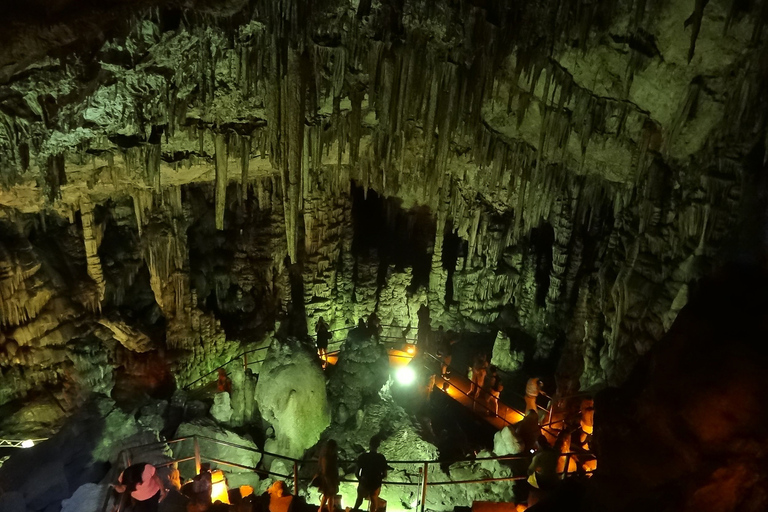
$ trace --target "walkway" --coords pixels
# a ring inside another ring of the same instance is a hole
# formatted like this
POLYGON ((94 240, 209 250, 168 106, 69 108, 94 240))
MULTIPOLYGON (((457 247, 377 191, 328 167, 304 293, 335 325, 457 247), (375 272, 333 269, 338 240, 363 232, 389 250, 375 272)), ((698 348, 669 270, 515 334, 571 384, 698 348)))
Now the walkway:
POLYGON ((468 409, 472 410, 475 414, 500 430, 506 426, 513 425, 523 419, 523 413, 499 401, 498 416, 495 412, 491 400, 486 400, 487 394, 482 392, 479 398, 470 395, 472 383, 467 377, 453 374, 449 380, 443 380, 438 374, 435 379, 435 390, 445 393, 468 409))

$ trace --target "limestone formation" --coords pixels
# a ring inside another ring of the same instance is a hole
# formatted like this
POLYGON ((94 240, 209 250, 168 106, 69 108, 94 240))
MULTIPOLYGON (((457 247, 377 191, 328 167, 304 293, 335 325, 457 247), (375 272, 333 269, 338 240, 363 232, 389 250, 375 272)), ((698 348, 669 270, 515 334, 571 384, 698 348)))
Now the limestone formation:
POLYGON ((265 446, 268 451, 298 458, 302 456, 305 450, 317 443, 321 434, 330 423, 330 410, 326 393, 325 379, 316 355, 310 348, 301 345, 295 339, 284 343, 275 340, 271 346, 266 359, 261 368, 255 399, 262 417, 273 426, 276 436, 274 440, 269 440, 265 446))
MULTIPOLYGON (((52 9, 53 24, 22 1, 5 15, 0 62, 0 405, 49 388, 59 396, 111 389, 117 371, 159 385, 162 375, 188 386, 290 324, 296 335, 312 334, 321 315, 330 324, 335 342, 344 341, 347 329, 375 311, 396 337, 418 324, 417 312, 425 305, 436 326, 491 333, 505 327, 503 312, 513 311, 524 334, 537 341, 532 356, 537 363, 561 355, 558 380, 563 390, 618 384, 669 329, 695 283, 733 251, 747 253, 762 239, 750 225, 765 223, 763 174, 767 141, 765 2, 565 0, 546 2, 303 1, 261 2, 192 0, 170 4, 119 0, 92 8, 66 1, 52 9)), ((236 408, 232 422, 245 423, 247 412, 236 408)), ((290 450, 307 448, 308 438, 290 450)))

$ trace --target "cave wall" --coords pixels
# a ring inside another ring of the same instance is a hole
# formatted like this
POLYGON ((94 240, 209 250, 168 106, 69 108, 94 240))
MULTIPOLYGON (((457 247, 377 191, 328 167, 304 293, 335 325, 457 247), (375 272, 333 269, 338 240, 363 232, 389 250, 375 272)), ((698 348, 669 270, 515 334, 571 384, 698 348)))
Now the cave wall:
POLYGON ((764 166, 766 58, 764 28, 768 2, 695 1, 426 2, 416 1, 170 2, 114 3, 107 11, 81 9, 78 2, 64 2, 33 18, 20 7, 12 13, 0 55, 1 292, 3 401, 61 379, 62 365, 92 343, 93 361, 129 367, 130 353, 158 353, 170 359, 180 383, 187 383, 271 332, 297 310, 312 330, 321 315, 337 329, 376 309, 389 322, 416 325, 418 308, 427 304, 435 326, 487 330, 507 307, 515 311, 517 327, 535 338, 537 359, 560 354, 561 388, 621 382, 637 359, 662 337, 687 299, 688 287, 714 265, 755 204, 746 205, 744 183, 764 166), (354 186, 398 205, 383 229, 405 230, 411 238, 428 223, 435 239, 423 247, 430 273, 422 284, 415 268, 389 264, 379 248, 355 252, 354 186), (460 241, 456 261, 445 262, 446 238, 460 241), (396 223, 397 214, 422 219, 415 227, 396 223), (58 263, 52 265, 50 242, 58 245, 58 263), (39 241, 38 232, 49 233, 49 246, 39 241))

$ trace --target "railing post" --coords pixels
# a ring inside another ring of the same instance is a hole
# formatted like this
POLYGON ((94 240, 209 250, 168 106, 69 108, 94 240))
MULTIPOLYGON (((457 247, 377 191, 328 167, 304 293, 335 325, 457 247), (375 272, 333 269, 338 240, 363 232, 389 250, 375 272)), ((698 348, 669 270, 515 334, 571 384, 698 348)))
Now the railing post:
POLYGON ((299 481, 298 474, 298 461, 294 461, 293 466, 293 486, 294 494, 297 498, 299 495, 299 489, 298 485, 299 481))
POLYGON ((195 475, 200 474, 201 468, 201 462, 200 449, 198 439, 196 435, 193 438, 194 447, 195 467, 195 475))
POLYGON ((248 366, 248 362, 247 353, 244 353, 243 356, 244 372, 247 371, 248 366))
POLYGON ((547 423, 551 424, 552 420, 552 416, 554 404, 555 403, 554 399, 550 397, 549 404, 549 408, 548 419, 547 423))
POLYGON ((428 481, 428 475, 429 463, 425 461, 423 468, 422 492, 421 499, 421 512, 425 511, 427 493, 428 481))

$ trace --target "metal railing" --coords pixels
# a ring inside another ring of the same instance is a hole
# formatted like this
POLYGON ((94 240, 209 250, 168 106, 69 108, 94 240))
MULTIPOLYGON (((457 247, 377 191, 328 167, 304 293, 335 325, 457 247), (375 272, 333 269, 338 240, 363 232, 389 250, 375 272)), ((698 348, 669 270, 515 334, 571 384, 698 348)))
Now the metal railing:
MULTIPOLYGON (((173 459, 155 466, 159 468, 171 466, 177 467, 181 463, 194 461, 195 466, 195 475, 199 474, 203 462, 211 462, 220 465, 252 471, 263 476, 272 476, 291 481, 294 495, 300 496, 301 482, 310 482, 311 478, 301 478, 299 474, 302 466, 318 464, 316 459, 299 459, 205 436, 194 435, 163 442, 150 443, 123 450, 118 455, 120 465, 115 464, 110 472, 111 481, 117 480, 118 472, 133 464, 133 450, 155 446, 159 448, 192 440, 193 444, 193 455, 173 459), (292 464, 293 470, 291 474, 283 474, 224 460, 204 456, 200 441, 225 446, 287 461, 292 464)), ((382 485, 419 486, 419 505, 421 512, 425 510, 427 494, 429 486, 460 485, 526 480, 528 475, 513 475, 505 477, 497 477, 457 480, 431 481, 429 477, 430 466, 445 464, 447 461, 435 460, 387 460, 388 465, 396 465, 418 466, 417 481, 406 480, 400 481, 384 480, 382 485)), ((475 463, 485 461, 531 461, 532 454, 483 457, 454 461, 450 463, 475 463)), ((560 454, 560 458, 565 457, 565 471, 557 473, 561 479, 578 472, 568 472, 569 462, 572 457, 594 456, 591 452, 566 452, 560 454)), ((123 493, 113 506, 112 512, 122 512, 127 500, 127 493, 123 493)), ((101 510, 106 512, 114 495, 108 492, 101 510)), ((339 464, 355 464, 353 460, 340 460, 339 464)), ((344 478, 343 482, 357 483, 357 480, 344 478)), ((584 471, 580 474, 592 473, 592 471, 584 471)))
POLYGON ((17 448, 22 449, 29 448, 40 442, 47 440, 47 438, 40 438, 36 439, 28 439, 20 440, 4 439, 0 439, 0 448, 17 448), (29 443, 33 443, 30 445, 29 443))

